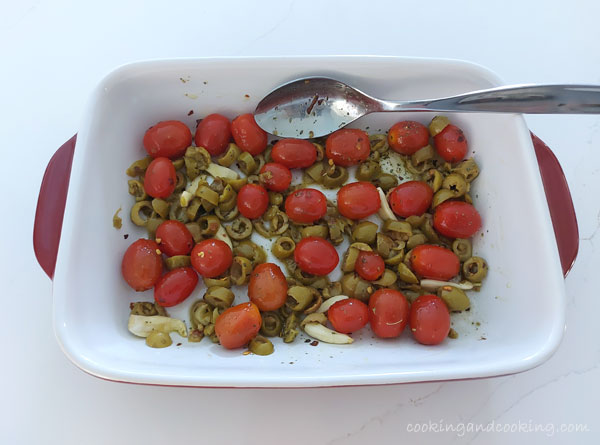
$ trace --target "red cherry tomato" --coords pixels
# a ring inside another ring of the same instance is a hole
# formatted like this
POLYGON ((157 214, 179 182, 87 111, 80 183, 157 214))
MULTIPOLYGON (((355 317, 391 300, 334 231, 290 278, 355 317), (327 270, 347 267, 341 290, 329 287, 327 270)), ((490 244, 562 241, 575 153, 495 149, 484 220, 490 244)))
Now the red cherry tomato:
POLYGON ((228 349, 232 349, 239 348, 246 345, 249 341, 257 335, 260 329, 262 321, 258 307, 252 303, 248 302, 226 309, 217 319, 215 325, 215 332, 221 345, 228 349))
POLYGON ((213 278, 223 274, 231 265, 233 260, 232 250, 226 242, 216 239, 208 239, 200 242, 193 247, 191 254, 191 263, 195 270, 202 276, 208 278, 213 278))
POLYGON ((442 247, 424 244, 415 247, 412 251, 410 259, 413 270, 419 275, 425 278, 446 281, 457 275, 460 267, 460 261, 457 255, 452 251, 442 247))
POLYGON ((420 343, 426 345, 435 345, 441 343, 448 335, 450 328, 450 315, 446 304, 438 297, 434 295, 421 295, 412 303, 410 313, 410 328, 415 339, 420 343))
POLYGON ((235 142, 242 151, 249 152, 252 156, 256 156, 263 152, 267 145, 267 133, 258 126, 252 114, 244 114, 234 119, 231 125, 231 131, 235 142))
POLYGON ((262 186, 255 184, 246 184, 239 190, 237 197, 237 206, 240 213, 245 217, 251 219, 255 219, 261 217, 267 209, 269 204, 269 199, 267 191, 262 186))
POLYGON ((393 150, 404 155, 412 155, 421 148, 427 145, 429 140, 429 133, 427 128, 419 122, 411 121, 402 121, 393 125, 390 129, 388 135, 388 143, 393 150))
POLYGON ((355 270, 360 277, 368 281, 375 281, 381 277, 385 269, 385 263, 381 256, 374 252, 360 251, 355 264, 355 270))
POLYGON ((346 334, 358 331, 368 323, 369 319, 369 311, 367 305, 358 299, 352 298, 348 298, 335 303, 328 309, 327 317, 336 331, 342 333, 346 334))
POLYGON ((172 194, 175 188, 177 181, 176 172, 172 162, 167 157, 157 157, 148 165, 144 178, 144 189, 149 196, 156 198, 166 198, 172 194))
POLYGON ((160 244, 160 248, 167 256, 182 255, 188 255, 194 246, 194 243, 192 235, 186 226, 178 220, 167 220, 159 225, 156 231, 156 241, 160 244))
POLYGON ((296 139, 283 139, 275 143, 271 152, 271 157, 274 161, 284 165, 289 168, 303 168, 311 166, 316 160, 317 154, 316 147, 310 142, 306 140, 296 139))
POLYGON ((369 182, 355 182, 343 186, 337 193, 338 208, 340 213, 344 216, 351 219, 362 219, 377 212, 381 204, 379 194, 375 186, 369 182))
POLYGON ((136 291, 144 291, 153 287, 160 277, 162 273, 163 267, 161 252, 157 243, 153 241, 145 239, 139 239, 130 245, 123 256, 121 268, 122 274, 126 282, 136 291))
POLYGON ((409 304, 405 296, 399 290, 387 289, 383 288, 378 290, 372 294, 369 300, 369 319, 371 328, 375 335, 381 338, 391 338, 398 337, 403 331, 409 320, 409 304))
POLYGON ((290 185, 292 178, 291 171, 285 165, 278 163, 267 163, 260 170, 261 179, 268 190, 280 192, 286 190, 290 185))
POLYGON ((172 120, 170 121, 162 121, 149 128, 144 135, 143 142, 144 147, 150 156, 155 158, 160 157, 174 158, 182 156, 185 152, 187 147, 191 145, 192 137, 190 129, 184 123, 179 121, 172 120))
POLYGON ((296 246, 294 253, 294 258, 300 269, 305 272, 316 275, 326 275, 333 271, 339 262, 339 257, 335 248, 331 243, 324 239, 319 237, 308 237, 301 240, 296 246))
POLYGON ((468 203, 461 201, 446 201, 438 206, 435 211, 433 219, 433 225, 436 231, 444 236, 454 238, 468 238, 474 235, 482 226, 481 217, 475 207, 468 203))
POLYGON ((286 198, 285 205, 285 212, 292 221, 300 223, 311 223, 323 217, 327 211, 327 201, 325 195, 321 192, 315 189, 305 188, 293 192, 286 198))
POLYGON ((466 156, 468 149, 468 145, 467 140, 462 130, 454 125, 448 124, 434 139, 435 147, 439 155, 448 162, 453 163, 460 161, 466 156))
POLYGON ((169 307, 174 306, 184 301, 194 290, 198 282, 198 276, 192 267, 181 267, 170 271, 161 277, 156 284, 154 291, 154 297, 157 304, 164 307, 169 307))
POLYGON ((420 181, 410 181, 401 184, 392 190, 389 196, 389 200, 392 211, 399 216, 405 218, 412 215, 420 216, 427 211, 431 204, 433 195, 433 191, 427 183, 420 181))
POLYGON ((196 129, 195 136, 195 145, 204 148, 213 156, 219 155, 223 153, 231 140, 231 124, 228 118, 219 114, 210 114, 200 121, 196 129))
POLYGON ((331 134, 326 141, 326 153, 328 158, 332 159, 335 164, 346 167, 358 164, 367 159, 370 153, 370 144, 368 136, 364 131, 357 129, 342 129, 331 134))
POLYGON ((262 311, 273 311, 278 309, 284 305, 286 301, 288 287, 286 279, 280 268, 276 264, 270 263, 264 263, 257 266, 252 272, 248 286, 248 298, 262 311))

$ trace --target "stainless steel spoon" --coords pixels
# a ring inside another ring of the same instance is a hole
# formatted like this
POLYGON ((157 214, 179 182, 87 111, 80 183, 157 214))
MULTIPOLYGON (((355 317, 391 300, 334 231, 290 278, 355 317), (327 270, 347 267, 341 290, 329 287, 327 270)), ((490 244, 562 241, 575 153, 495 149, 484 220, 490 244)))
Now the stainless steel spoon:
POLYGON ((329 134, 372 112, 403 111, 480 112, 519 113, 536 114, 600 114, 600 86, 590 85, 527 85, 507 86, 482 90, 444 98, 413 101, 388 101, 375 98, 337 80, 323 77, 310 77, 296 80, 279 87, 264 97, 255 109, 255 120, 267 132, 279 136, 305 139, 329 134))

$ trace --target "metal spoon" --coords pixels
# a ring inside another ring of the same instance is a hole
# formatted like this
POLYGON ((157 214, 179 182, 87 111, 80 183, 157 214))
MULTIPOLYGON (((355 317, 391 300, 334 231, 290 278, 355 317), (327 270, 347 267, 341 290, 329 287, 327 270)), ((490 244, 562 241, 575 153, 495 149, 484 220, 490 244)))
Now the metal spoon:
POLYGON ((304 139, 323 136, 331 133, 372 112, 404 111, 487 112, 542 114, 600 114, 600 86, 590 85, 522 85, 493 88, 443 98, 414 101, 388 101, 375 98, 337 80, 323 77, 310 77, 293 81, 274 90, 261 100, 255 111, 255 118, 259 126, 269 133, 280 136, 304 139))

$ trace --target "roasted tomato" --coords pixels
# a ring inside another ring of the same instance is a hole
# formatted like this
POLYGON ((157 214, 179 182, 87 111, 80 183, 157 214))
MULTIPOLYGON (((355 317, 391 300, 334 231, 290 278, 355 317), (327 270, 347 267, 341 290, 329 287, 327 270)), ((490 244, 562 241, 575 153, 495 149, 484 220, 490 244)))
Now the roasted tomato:
POLYGON ((294 260, 302 271, 316 275, 326 275, 333 271, 339 262, 339 256, 335 248, 331 243, 324 239, 319 237, 308 237, 301 240, 296 246, 294 253, 294 260))
POLYGON ((163 267, 161 252, 157 243, 151 240, 143 239, 139 239, 130 245, 123 256, 121 270, 125 280, 135 291, 144 291, 153 287, 160 277, 162 273, 163 267))
POLYGON ((276 264, 270 263, 264 263, 255 267, 251 275, 248 287, 248 295, 250 300, 262 311, 273 311, 278 309, 284 305, 286 300, 288 287, 286 279, 281 270, 276 264))
POLYGON ((375 213, 379 210, 381 203, 378 191, 372 183, 368 182, 354 182, 344 186, 337 192, 338 209, 341 215, 351 219, 363 219, 375 213))
POLYGON ((364 131, 357 129, 341 129, 329 135, 326 141, 326 153, 328 158, 332 160, 337 165, 346 167, 358 164, 367 159, 370 153, 370 144, 368 135, 364 131))
POLYGON ((411 331, 415 339, 420 343, 426 345, 435 345, 441 343, 448 335, 450 328, 450 315, 447 307, 441 298, 434 295, 421 295, 412 303, 410 313, 410 325, 411 331))
POLYGON ((154 293, 155 302, 164 307, 169 307, 174 306, 184 301, 194 290, 198 282, 198 275, 192 267, 180 267, 172 270, 168 272, 159 279, 155 286, 154 293))
POLYGON ((215 332, 221 345, 228 349, 233 349, 243 347, 253 338, 257 335, 261 327, 262 319, 258 308, 254 303, 248 302, 226 309, 217 319, 215 325, 215 332))
POLYGON ((144 135, 143 142, 144 147, 150 156, 155 158, 159 157, 174 158, 182 156, 185 152, 187 147, 191 145, 192 137, 190 129, 182 122, 174 120, 160 122, 149 128, 144 135))
POLYGON ((275 143, 271 152, 271 158, 276 162, 282 164, 291 169, 294 168, 303 168, 311 166, 315 161, 317 156, 317 152, 314 144, 306 140, 296 139, 282 139, 275 143))
POLYGON ((460 261, 457 255, 452 250, 437 246, 424 244, 415 247, 412 251, 410 259, 413 270, 420 276, 426 278, 444 281, 451 279, 458 274, 460 266, 460 261))
POLYGON ((298 223, 311 223, 323 217, 327 211, 327 201, 325 195, 321 192, 315 189, 306 188, 292 192, 287 198, 285 202, 285 209, 286 213, 291 220, 298 223))
POLYGON ((232 136, 231 131, 231 122, 225 116, 218 114, 210 114, 200 121, 196 129, 195 136, 195 144, 196 146, 205 148, 212 156, 220 155, 224 152, 230 141, 232 136))

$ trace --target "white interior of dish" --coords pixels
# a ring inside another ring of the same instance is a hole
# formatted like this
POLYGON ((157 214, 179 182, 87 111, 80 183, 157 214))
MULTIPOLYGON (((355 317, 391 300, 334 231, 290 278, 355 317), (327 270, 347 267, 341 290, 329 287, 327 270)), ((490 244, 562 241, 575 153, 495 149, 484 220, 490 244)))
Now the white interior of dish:
MULTIPOLYGON (((499 80, 482 68, 462 62, 418 59, 356 57, 320 58, 214 59, 140 63, 121 67, 104 79, 94 94, 77 143, 54 282, 54 314, 57 337, 68 356, 81 368, 98 376, 122 381, 201 386, 323 386, 479 377, 525 370, 544 361, 559 343, 564 323, 564 286, 551 223, 528 130, 519 115, 445 114, 466 132, 472 153, 483 171, 471 191, 484 222, 482 233, 475 236, 474 251, 488 260, 490 271, 481 293, 471 293, 472 311, 452 317, 460 337, 432 348, 415 343, 407 329, 400 339, 382 341, 373 337, 368 328, 354 336, 355 344, 348 346, 304 343, 305 336, 288 345, 275 338, 275 353, 266 357, 241 354, 242 350, 228 351, 206 339, 196 345, 173 334, 173 347, 152 350, 126 330, 130 301, 153 300, 152 292, 136 293, 125 284, 120 273, 121 257, 129 244, 146 233, 129 222, 128 213, 132 200, 127 191, 125 167, 145 154, 141 142, 146 129, 158 121, 177 118, 195 129, 195 120, 215 111, 231 117, 253 110, 258 100, 279 84, 306 75, 327 75, 345 81, 373 95, 389 99, 423 99, 494 86, 499 80), (123 228, 115 231, 111 223, 114 212, 122 206, 123 228)), ((409 119, 427 123, 434 113, 371 114, 353 126, 386 131, 395 121, 409 119)), ((205 289, 202 283, 180 309, 170 309, 171 314, 186 319, 190 302, 203 296, 205 289)), ((245 288, 237 291, 238 301, 243 301, 245 288)))

